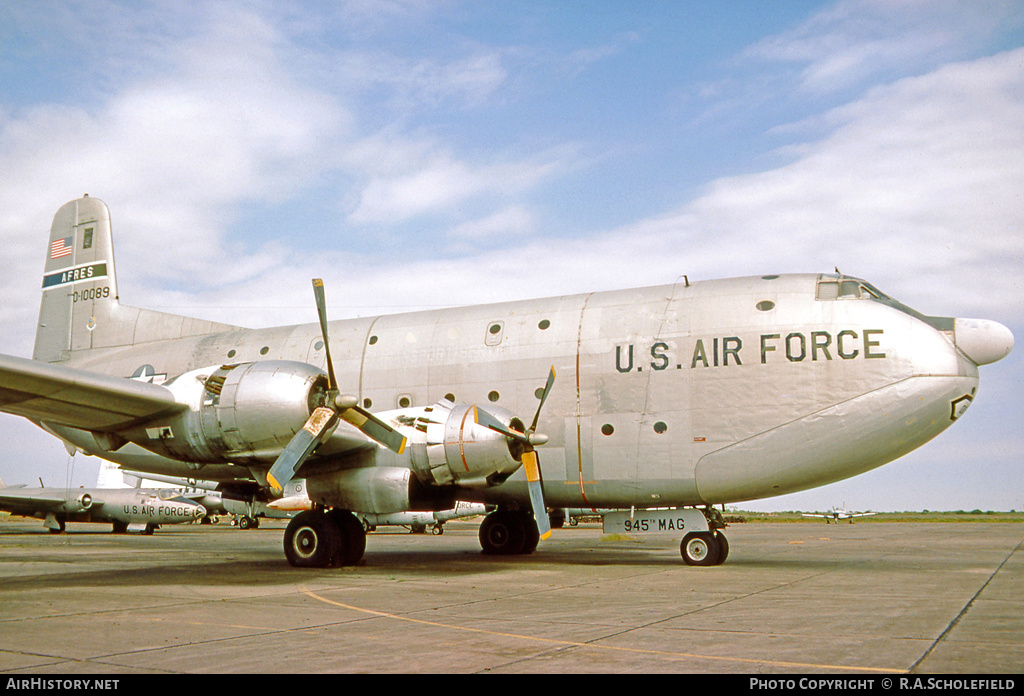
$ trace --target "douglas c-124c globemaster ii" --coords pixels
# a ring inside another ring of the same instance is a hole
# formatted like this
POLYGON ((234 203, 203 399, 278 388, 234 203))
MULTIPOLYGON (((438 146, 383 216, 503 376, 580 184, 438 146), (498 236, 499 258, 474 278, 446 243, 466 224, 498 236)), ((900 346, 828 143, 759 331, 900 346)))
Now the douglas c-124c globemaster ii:
POLYGON ((865 282, 838 274, 768 275, 326 322, 323 283, 313 281, 321 323, 254 330, 120 305, 113 258, 109 211, 102 201, 87 196, 60 207, 51 227, 33 360, 0 355, 0 410, 28 418, 69 444, 139 472, 247 483, 271 497, 295 478, 305 478, 314 509, 295 515, 284 535, 285 554, 293 566, 351 565, 362 559, 367 537, 354 515, 451 509, 459 499, 499 506, 481 523, 480 540, 485 553, 530 554, 550 531, 546 508, 620 508, 618 523, 636 532, 662 527, 682 536, 681 555, 689 564, 710 565, 724 561, 728 551, 721 517, 711 505, 771 497, 838 481, 892 461, 935 437, 960 417, 976 396, 980 366, 1006 357, 1014 343, 1009 329, 993 321, 923 316, 865 282))

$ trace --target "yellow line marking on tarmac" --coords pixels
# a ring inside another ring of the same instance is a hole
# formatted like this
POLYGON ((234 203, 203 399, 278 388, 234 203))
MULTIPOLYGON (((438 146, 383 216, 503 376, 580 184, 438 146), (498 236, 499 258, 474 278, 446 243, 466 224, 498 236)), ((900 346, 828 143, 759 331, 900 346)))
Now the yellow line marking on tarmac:
POLYGON ((588 648, 619 652, 647 654, 676 658, 698 659, 725 662, 734 662, 795 669, 845 670, 858 672, 879 673, 906 673, 905 669, 862 667, 781 661, 736 657, 707 655, 657 650, 621 647, 554 639, 448 624, 393 614, 354 606, 322 597, 303 587, 302 592, 313 599, 349 610, 383 618, 429 626, 523 640, 567 647, 588 648))

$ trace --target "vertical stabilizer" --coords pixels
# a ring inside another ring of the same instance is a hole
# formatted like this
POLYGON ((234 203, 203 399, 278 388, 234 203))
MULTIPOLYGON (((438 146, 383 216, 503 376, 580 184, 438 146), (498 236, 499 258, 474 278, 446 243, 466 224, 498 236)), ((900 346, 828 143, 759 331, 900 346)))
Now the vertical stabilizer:
POLYGON ((90 347, 100 319, 112 315, 117 302, 117 288, 114 265, 109 210, 101 200, 86 196, 65 204, 55 214, 50 232, 42 285, 42 298, 33 359, 49 362, 65 359, 67 351, 90 347))
POLYGON ((121 489, 130 487, 125 481, 123 472, 117 464, 106 460, 101 460, 101 466, 97 478, 96 487, 106 489, 121 489))
POLYGON ((42 298, 33 357, 37 361, 54 362, 66 360, 75 352, 228 331, 238 327, 149 310, 120 305, 115 270, 110 214, 105 202, 87 195, 63 205, 54 216, 47 247, 42 287, 42 298))

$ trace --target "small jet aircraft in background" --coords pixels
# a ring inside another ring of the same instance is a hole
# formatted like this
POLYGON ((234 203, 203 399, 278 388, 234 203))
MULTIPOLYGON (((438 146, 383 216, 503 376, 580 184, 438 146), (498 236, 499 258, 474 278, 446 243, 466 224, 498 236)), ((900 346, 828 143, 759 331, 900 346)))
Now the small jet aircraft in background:
POLYGON ((854 518, 874 515, 878 513, 869 511, 863 512, 854 512, 845 510, 845 504, 843 508, 833 507, 831 511, 824 513, 802 513, 804 517, 824 518, 827 524, 834 521, 838 524, 839 520, 848 520, 852 525, 854 518))
POLYGON ((115 533, 124 533, 135 527, 140 527, 146 534, 150 534, 161 525, 197 521, 206 515, 206 509, 172 489, 121 488, 117 489, 95 488, 78 488, 6 486, 0 480, 0 510, 9 512, 13 515, 43 519, 45 527, 52 533, 64 533, 66 522, 111 522, 115 533))
POLYGON ((293 566, 355 565, 365 555, 366 533, 355 512, 381 514, 452 509, 459 500, 496 506, 481 522, 479 537, 484 554, 530 555, 550 533, 549 507, 625 510, 604 516, 606 529, 682 535, 680 554, 688 565, 715 566, 726 559, 725 521, 714 505, 773 497, 839 481, 893 461, 937 436, 962 417, 978 394, 979 367, 1004 358, 1013 348, 1013 333, 995 321, 925 315, 897 301, 866 281, 838 273, 772 274, 692 283, 683 275, 674 284, 327 322, 324 282, 312 283, 319 322, 254 330, 120 304, 109 210, 102 201, 87 196, 62 205, 50 228, 33 359, 0 355, 0 411, 28 418, 73 447, 141 472, 218 481, 245 481, 246 487, 281 497, 292 480, 304 479, 314 508, 296 513, 284 533, 284 555, 293 566))

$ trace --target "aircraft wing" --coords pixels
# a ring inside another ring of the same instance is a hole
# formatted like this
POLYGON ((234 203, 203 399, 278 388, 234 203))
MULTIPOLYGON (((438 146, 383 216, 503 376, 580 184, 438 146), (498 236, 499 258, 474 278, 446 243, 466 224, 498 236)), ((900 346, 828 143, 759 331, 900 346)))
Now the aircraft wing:
POLYGON ((176 402, 171 391, 162 386, 64 366, 0 354, 0 411, 26 417, 34 421, 42 421, 97 432, 110 432, 187 409, 185 405, 176 402))
POLYGON ((33 506, 35 509, 54 508, 65 502, 65 496, 47 495, 36 493, 30 490, 22 491, 10 491, 6 489, 0 491, 0 509, 21 509, 33 506))
MULTIPOLYGON (((12 511, 46 512, 59 510, 78 495, 85 492, 78 489, 46 488, 27 488, 12 487, 0 489, 0 509, 12 511)), ((96 499, 90 495, 91 504, 102 504, 102 501, 96 499)))

